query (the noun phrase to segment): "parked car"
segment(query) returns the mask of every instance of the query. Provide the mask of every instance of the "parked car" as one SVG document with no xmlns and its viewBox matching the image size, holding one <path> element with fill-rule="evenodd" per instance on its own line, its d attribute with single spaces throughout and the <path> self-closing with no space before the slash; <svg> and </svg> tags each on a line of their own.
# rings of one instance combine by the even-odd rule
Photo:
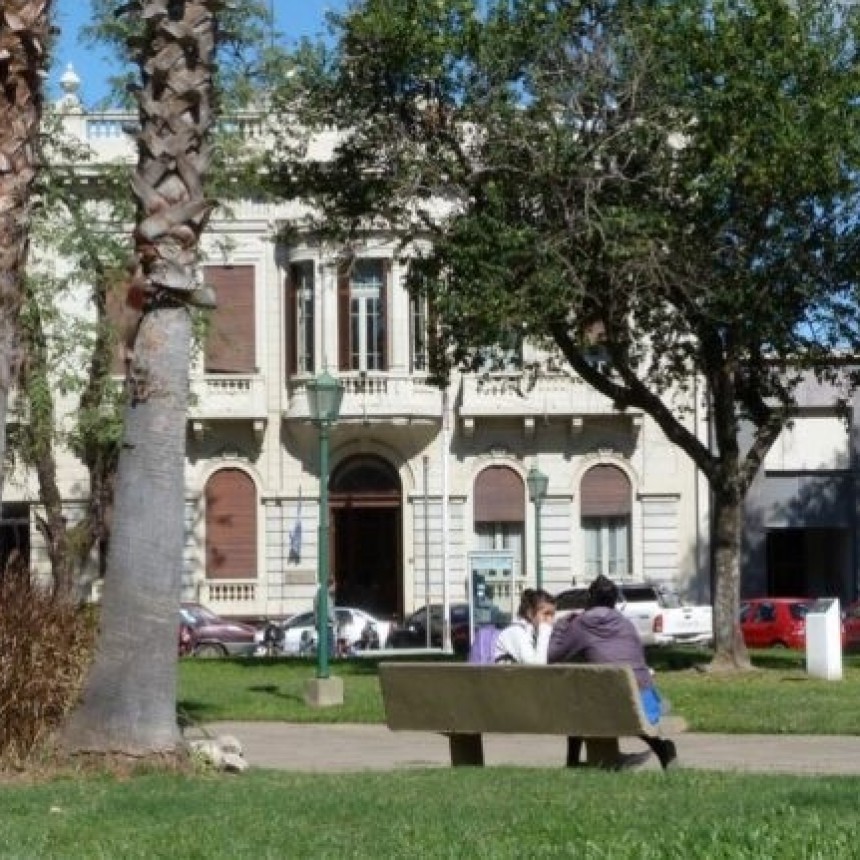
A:
<svg viewBox="0 0 860 860">
<path fill-rule="evenodd" d="M 644 644 L 707 644 L 713 641 L 713 616 L 712 607 L 708 605 L 688 605 L 683 603 L 677 595 L 654 584 L 645 582 L 619 583 L 619 602 L 617 608 L 633 622 Z M 556 597 L 557 619 L 572 613 L 579 614 L 586 609 L 588 590 L 586 586 L 578 586 L 559 593 Z"/>
<path fill-rule="evenodd" d="M 860 650 L 860 601 L 855 601 L 847 606 L 843 614 L 842 627 L 843 648 L 846 650 Z"/>
<path fill-rule="evenodd" d="M 392 630 L 388 640 L 388 648 L 417 648 L 426 647 L 427 642 L 428 610 L 427 606 L 422 606 L 406 618 L 403 623 Z M 449 606 L 452 646 L 456 654 L 468 654 L 471 642 L 469 603 L 454 603 Z M 443 604 L 431 604 L 429 608 L 430 646 L 436 648 L 441 648 L 443 644 Z M 511 617 L 493 604 L 487 603 L 479 607 L 476 616 L 476 624 L 494 624 L 501 626 L 509 622 Z"/>
<path fill-rule="evenodd" d="M 806 617 L 815 600 L 809 598 L 763 597 L 743 601 L 740 610 L 740 625 L 745 644 L 751 648 L 781 647 L 801 650 L 805 648 L 806 632 Z"/>
<path fill-rule="evenodd" d="M 392 622 L 379 619 L 362 609 L 353 607 L 335 607 L 335 614 L 338 638 L 343 640 L 347 650 L 360 649 L 367 647 L 379 647 L 388 637 Z M 316 626 L 313 610 L 293 616 L 282 625 L 283 635 L 280 645 L 282 653 L 296 655 L 307 653 L 311 647 L 315 647 L 316 637 Z"/>
<path fill-rule="evenodd" d="M 255 627 L 239 621 L 223 618 L 199 603 L 182 603 L 180 609 L 180 628 L 179 641 L 180 655 L 187 654 L 199 657 L 245 656 L 253 653 L 257 631 Z"/>
</svg>

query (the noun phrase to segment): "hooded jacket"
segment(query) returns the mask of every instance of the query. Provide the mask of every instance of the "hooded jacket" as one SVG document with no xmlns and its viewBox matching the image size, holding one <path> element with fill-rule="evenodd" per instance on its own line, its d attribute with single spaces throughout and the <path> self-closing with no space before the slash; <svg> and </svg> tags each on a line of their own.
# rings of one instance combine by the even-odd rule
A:
<svg viewBox="0 0 860 860">
<path fill-rule="evenodd" d="M 587 610 L 579 615 L 572 615 L 556 623 L 551 636 L 548 649 L 548 663 L 571 661 L 575 659 L 588 663 L 619 664 L 630 665 L 641 689 L 652 686 L 651 672 L 647 666 L 640 637 L 633 623 L 616 609 L 598 606 Z"/>
</svg>

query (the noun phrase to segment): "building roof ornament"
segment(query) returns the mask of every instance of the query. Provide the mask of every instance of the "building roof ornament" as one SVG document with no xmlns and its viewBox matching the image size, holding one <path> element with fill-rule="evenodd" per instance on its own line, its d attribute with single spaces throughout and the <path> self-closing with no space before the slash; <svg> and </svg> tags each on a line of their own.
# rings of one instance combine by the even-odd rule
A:
<svg viewBox="0 0 860 860">
<path fill-rule="evenodd" d="M 79 91 L 81 86 L 81 80 L 75 71 L 72 63 L 68 63 L 65 71 L 60 79 L 60 85 L 64 93 L 56 104 L 57 109 L 62 112 L 69 113 L 83 113 L 83 106 L 79 95 Z"/>
</svg>

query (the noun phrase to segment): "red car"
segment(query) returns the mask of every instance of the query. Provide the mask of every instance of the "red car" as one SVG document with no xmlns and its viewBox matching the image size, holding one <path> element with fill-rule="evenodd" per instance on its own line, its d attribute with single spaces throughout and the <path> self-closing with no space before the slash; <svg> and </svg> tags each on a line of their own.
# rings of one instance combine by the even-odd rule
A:
<svg viewBox="0 0 860 860">
<path fill-rule="evenodd" d="M 806 616 L 815 601 L 808 598 L 774 598 L 767 597 L 747 600 L 741 604 L 740 621 L 741 630 L 746 646 L 753 648 L 782 647 L 800 650 L 805 649 L 806 629 Z"/>
<path fill-rule="evenodd" d="M 856 601 L 848 605 L 843 615 L 842 630 L 843 648 L 847 650 L 860 650 L 860 601 Z"/>
<path fill-rule="evenodd" d="M 234 620 L 222 618 L 201 604 L 193 603 L 182 603 L 180 610 L 179 639 L 179 656 L 190 655 L 201 657 L 242 656 L 252 654 L 256 645 L 257 631 L 253 626 Z"/>
</svg>

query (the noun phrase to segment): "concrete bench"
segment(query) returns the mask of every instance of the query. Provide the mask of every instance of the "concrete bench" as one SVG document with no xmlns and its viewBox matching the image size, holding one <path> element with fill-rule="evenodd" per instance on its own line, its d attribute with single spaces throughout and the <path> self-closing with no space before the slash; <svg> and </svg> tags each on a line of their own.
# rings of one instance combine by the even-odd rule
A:
<svg viewBox="0 0 860 860">
<path fill-rule="evenodd" d="M 584 738 L 588 766 L 607 767 L 619 760 L 619 738 L 658 734 L 658 730 L 644 715 L 635 676 L 629 667 L 613 665 L 475 665 L 456 663 L 383 662 L 378 666 L 387 724 L 391 730 L 435 731 L 449 736 L 452 765 L 484 765 L 482 734 L 487 733 L 554 734 Z"/>
</svg>

